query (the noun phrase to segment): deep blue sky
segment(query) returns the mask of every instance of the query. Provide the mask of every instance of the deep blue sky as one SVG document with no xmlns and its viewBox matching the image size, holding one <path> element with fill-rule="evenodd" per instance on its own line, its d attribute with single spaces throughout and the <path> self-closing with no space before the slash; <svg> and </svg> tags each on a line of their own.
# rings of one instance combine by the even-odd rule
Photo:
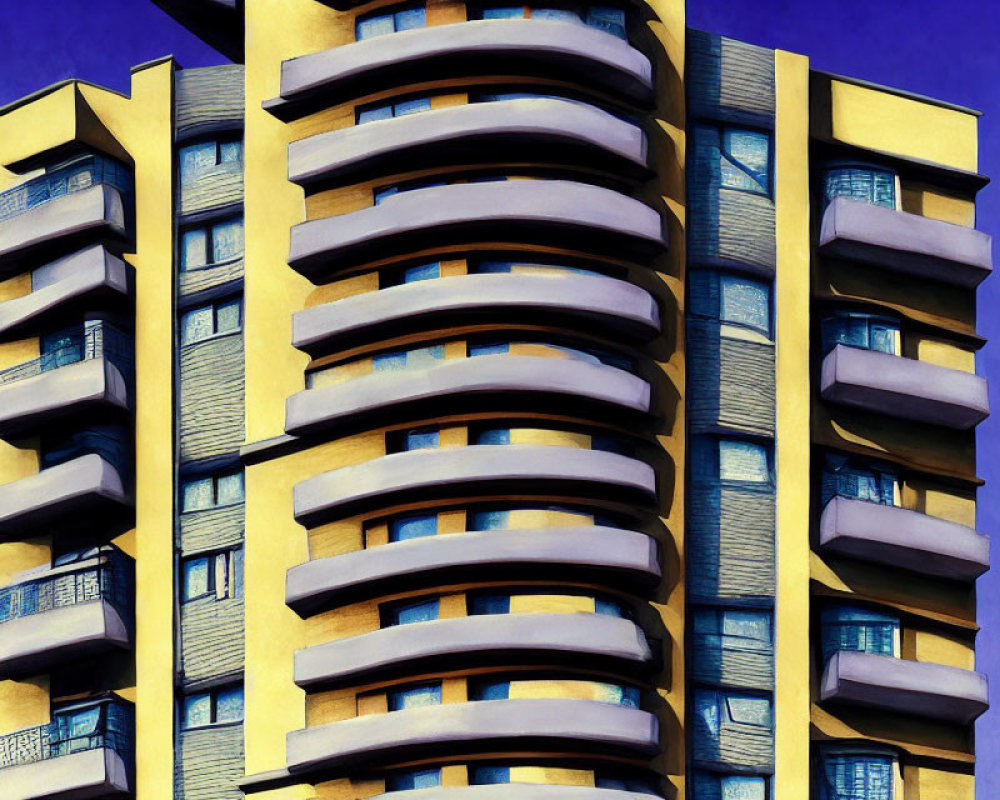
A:
<svg viewBox="0 0 1000 800">
<path fill-rule="evenodd" d="M 836 0 L 688 0 L 689 26 L 811 56 L 813 68 L 845 74 L 971 106 L 986 112 L 981 124 L 981 172 L 1000 178 L 1000 5 L 991 0 Z M 225 60 L 179 26 L 147 0 L 0 0 L 0 105 L 60 79 L 75 76 L 127 92 L 130 66 L 171 53 L 187 68 L 221 62 Z M 990 692 L 995 709 L 982 718 L 978 727 L 980 800 L 1000 798 L 1000 567 L 979 582 L 980 612 L 979 668 L 995 675 Z M 1000 437 L 1000 278 L 988 279 L 980 293 L 980 332 L 995 342 L 981 354 L 979 371 L 995 378 L 991 382 L 991 404 L 998 414 L 981 427 L 979 470 L 989 485 L 980 502 L 980 531 L 1000 532 L 1000 456 L 995 455 Z M 1000 232 L 1000 188 L 988 187 L 980 196 L 979 227 L 997 237 Z"/>
</svg>

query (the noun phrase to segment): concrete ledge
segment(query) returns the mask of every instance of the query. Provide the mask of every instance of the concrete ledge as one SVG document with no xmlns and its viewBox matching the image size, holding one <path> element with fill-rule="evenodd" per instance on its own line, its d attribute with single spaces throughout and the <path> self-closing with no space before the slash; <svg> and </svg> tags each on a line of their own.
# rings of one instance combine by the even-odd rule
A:
<svg viewBox="0 0 1000 800">
<path fill-rule="evenodd" d="M 589 167 L 600 160 L 637 175 L 648 173 L 646 135 L 635 125 L 582 102 L 550 98 L 521 99 L 467 104 L 363 124 L 311 136 L 289 144 L 289 180 L 303 186 L 338 180 L 416 160 L 426 164 L 436 154 L 447 160 L 467 158 L 477 152 L 477 161 L 491 161 L 512 153 L 519 161 L 536 161 L 554 157 L 562 163 L 579 163 Z"/>
<path fill-rule="evenodd" d="M 987 677 L 979 673 L 949 666 L 903 660 L 889 656 L 841 650 L 830 658 L 824 670 L 821 685 L 821 699 L 871 707 L 899 713 L 917 715 L 962 724 L 970 724 L 989 708 Z"/>
<path fill-rule="evenodd" d="M 440 787 L 385 793 L 376 796 L 370 800 L 509 800 L 516 791 L 517 800 L 648 800 L 652 796 L 645 793 L 580 786 L 514 783 L 510 784 L 484 785 L 461 787 Z"/>
<path fill-rule="evenodd" d="M 429 536 L 307 562 L 289 570 L 286 579 L 286 604 L 302 616 L 315 608 L 348 598 L 376 596 L 381 593 L 394 593 L 411 584 L 428 585 L 440 580 L 454 580 L 461 583 L 513 573 L 526 576 L 540 573 L 547 577 L 587 573 L 600 585 L 628 586 L 634 591 L 637 585 L 654 585 L 661 574 L 655 540 L 642 533 L 599 526 L 530 530 L 502 530 Z"/>
<path fill-rule="evenodd" d="M 515 613 L 444 619 L 385 628 L 300 650 L 295 653 L 294 680 L 298 686 L 308 689 L 349 685 L 433 667 L 454 669 L 458 665 L 502 666 L 536 662 L 577 664 L 582 661 L 626 674 L 637 674 L 651 664 L 653 656 L 644 634 L 636 624 L 627 619 L 597 614 Z"/>
<path fill-rule="evenodd" d="M 301 112 L 294 107 L 319 98 L 326 107 L 400 83 L 413 84 L 426 80 L 459 78 L 470 75 L 495 74 L 502 63 L 501 74 L 545 78 L 557 77 L 588 87 L 592 85 L 647 104 L 653 97 L 652 65 L 648 58 L 625 41 L 592 27 L 563 21 L 523 20 L 478 20 L 402 31 L 389 37 L 377 37 L 284 61 L 282 65 L 280 98 L 264 104 L 266 108 L 285 120 Z"/>
<path fill-rule="evenodd" d="M 856 558 L 900 568 L 923 574 L 963 581 L 972 581 L 989 569 L 990 538 L 965 526 L 911 510 L 840 497 L 836 497 L 829 501 L 823 511 L 820 524 L 820 546 L 825 550 Z"/>
<path fill-rule="evenodd" d="M 974 374 L 890 354 L 841 345 L 837 345 L 824 359 L 821 372 L 821 394 L 824 400 L 911 420 L 964 430 L 974 427 L 990 414 L 986 379 Z"/>
<path fill-rule="evenodd" d="M 871 204 L 844 196 L 833 199 L 824 213 L 819 244 L 823 254 L 867 263 L 920 278 L 927 278 L 973 289 L 992 272 L 992 237 L 970 228 Z"/>
<path fill-rule="evenodd" d="M 100 407 L 128 409 L 130 405 L 126 383 L 118 368 L 104 358 L 95 358 L 62 366 L 22 380 L 0 385 L 0 437 L 7 438 L 24 435 L 59 419 Z"/>
<path fill-rule="evenodd" d="M 448 327 L 462 320 L 479 322 L 501 315 L 508 319 L 520 315 L 542 317 L 550 325 L 554 318 L 564 317 L 570 325 L 598 325 L 645 340 L 654 337 L 660 330 L 659 310 L 654 298 L 645 290 L 621 280 L 568 273 L 564 275 L 476 274 L 419 281 L 357 295 L 297 312 L 293 317 L 293 346 L 311 353 L 342 347 L 346 341 L 382 339 L 386 328 L 418 328 L 431 323 L 438 327 Z"/>
<path fill-rule="evenodd" d="M 0 222 L 0 273 L 8 273 L 17 266 L 10 263 L 30 251 L 53 243 L 60 238 L 66 238 L 90 231 L 108 233 L 120 236 L 125 234 L 125 213 L 122 198 L 117 190 L 108 185 L 98 184 L 87 189 L 60 196 L 28 210 L 17 216 Z"/>
<path fill-rule="evenodd" d="M 488 495 L 515 491 L 550 495 L 559 486 L 573 494 L 609 496 L 650 504 L 656 500 L 656 475 L 652 467 L 644 462 L 610 452 L 550 446 L 520 445 L 476 445 L 451 449 L 420 450 L 393 454 L 321 474 L 295 485 L 293 501 L 295 520 L 308 527 L 348 515 L 360 509 L 401 500 L 407 496 L 423 498 L 466 492 Z"/>
<path fill-rule="evenodd" d="M 649 257 L 666 247 L 666 236 L 660 216 L 654 209 L 625 195 L 601 187 L 564 180 L 521 180 L 456 184 L 410 190 L 387 198 L 381 204 L 341 215 L 302 222 L 291 229 L 290 266 L 312 281 L 344 272 L 372 260 L 404 255 L 409 251 L 481 241 L 495 242 L 540 243 L 551 246 L 563 245 L 580 251 Z"/>
<path fill-rule="evenodd" d="M 47 671 L 53 666 L 111 650 L 129 648 L 131 641 L 130 634 L 117 611 L 105 600 L 96 600 L 91 602 L 57 608 L 53 610 L 11 620 L 0 625 L 0 679 Z M 4 773 L 0 772 L 0 785 Z"/>
<path fill-rule="evenodd" d="M 399 411 L 403 408 L 435 403 L 439 410 L 446 402 L 469 407 L 486 404 L 492 408 L 513 406 L 519 395 L 536 408 L 548 397 L 557 405 L 572 401 L 580 413 L 584 402 L 642 413 L 650 412 L 650 386 L 645 380 L 614 367 L 569 360 L 499 354 L 444 361 L 439 365 L 420 370 L 378 372 L 350 380 L 344 384 L 299 392 L 287 399 L 285 431 L 290 434 L 303 435 Z"/>
<path fill-rule="evenodd" d="M 23 535 L 59 520 L 83 514 L 101 514 L 111 509 L 133 506 L 133 501 L 125 491 L 121 478 L 115 468 L 97 454 L 88 454 L 44 470 L 35 475 L 0 485 L 0 539 Z"/>
<path fill-rule="evenodd" d="M 3 788 L 3 800 L 94 800 L 128 794 L 132 791 L 127 768 L 121 756 L 110 748 L 100 748 L 0 769 L 0 784 Z"/>
<path fill-rule="evenodd" d="M 112 255 L 100 244 L 79 251 L 35 270 L 32 274 L 32 290 L 30 294 L 0 303 L 0 334 L 9 336 L 40 325 L 68 304 L 93 298 L 100 295 L 127 296 L 130 290 L 133 267 Z"/>
<path fill-rule="evenodd" d="M 518 699 L 447 704 L 366 716 L 295 731 L 287 735 L 287 767 L 292 774 L 328 770 L 335 771 L 405 761 L 442 752 L 496 752 L 508 749 L 520 752 L 551 748 L 558 752 L 599 752 L 603 754 L 627 753 L 636 756 L 652 756 L 660 748 L 657 718 L 647 712 L 588 700 L 566 699 Z"/>
</svg>

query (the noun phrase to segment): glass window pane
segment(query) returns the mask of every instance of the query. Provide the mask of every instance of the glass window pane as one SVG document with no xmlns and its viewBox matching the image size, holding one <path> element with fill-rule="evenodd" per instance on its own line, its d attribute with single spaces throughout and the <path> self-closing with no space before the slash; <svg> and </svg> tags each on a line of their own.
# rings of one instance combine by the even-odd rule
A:
<svg viewBox="0 0 1000 800">
<path fill-rule="evenodd" d="M 896 208 L 895 174 L 889 171 L 858 166 L 846 166 L 830 169 L 826 172 L 824 180 L 824 207 L 836 197 L 846 197 L 881 206 L 892 208 Z"/>
<path fill-rule="evenodd" d="M 359 20 L 356 25 L 356 38 L 358 41 L 381 35 L 389 34 L 394 32 L 394 22 L 392 14 L 384 14 L 382 15 L 372 16 Z"/>
<path fill-rule="evenodd" d="M 694 697 L 695 709 L 695 718 L 696 734 L 699 727 L 714 737 L 718 737 L 719 729 L 719 700 L 716 692 L 712 691 L 697 690 Z"/>
<path fill-rule="evenodd" d="M 432 263 L 409 268 L 404 271 L 403 278 L 403 283 L 409 283 L 432 279 L 436 279 L 440 277 L 440 263 Z"/>
<path fill-rule="evenodd" d="M 390 353 L 378 355 L 373 358 L 373 371 L 383 371 L 402 370 L 406 368 L 407 360 L 407 353 L 402 352 L 400 353 Z"/>
<path fill-rule="evenodd" d="M 181 321 L 182 335 L 182 344 L 196 342 L 210 337 L 213 333 L 213 310 L 211 306 L 192 310 L 184 314 Z"/>
<path fill-rule="evenodd" d="M 211 477 L 183 482 L 182 488 L 182 511 L 185 512 L 209 508 L 214 504 Z"/>
<path fill-rule="evenodd" d="M 412 29 L 425 27 L 426 23 L 426 15 L 425 8 L 421 7 L 399 11 L 394 14 L 395 30 L 398 32 Z"/>
<path fill-rule="evenodd" d="M 242 255 L 244 251 L 244 236 L 243 219 L 241 218 L 217 224 L 212 228 L 213 244 L 212 254 L 214 263 L 220 263 L 234 259 Z"/>
<path fill-rule="evenodd" d="M 763 727 L 770 727 L 770 701 L 764 698 L 734 695 L 729 695 L 726 699 L 729 716 L 732 721 L 747 724 Z"/>
<path fill-rule="evenodd" d="M 402 791 L 440 786 L 441 780 L 441 769 L 424 769 L 403 773 L 399 773 L 389 776 L 386 781 L 386 791 Z"/>
<path fill-rule="evenodd" d="M 565 21 L 578 23 L 582 22 L 579 12 L 570 9 L 558 8 L 532 8 L 531 13 L 531 19 L 538 19 Z"/>
<path fill-rule="evenodd" d="M 216 332 L 220 334 L 238 331 L 240 328 L 240 321 L 241 301 L 235 300 L 220 305 L 216 307 Z"/>
<path fill-rule="evenodd" d="M 375 206 L 379 205 L 389 198 L 399 193 L 399 186 L 389 186 L 380 188 L 374 190 L 373 195 Z"/>
<path fill-rule="evenodd" d="M 500 510 L 491 510 L 474 512 L 469 515 L 469 530 L 474 531 L 500 530 L 508 528 L 509 524 L 509 512 Z"/>
<path fill-rule="evenodd" d="M 760 190 L 767 192 L 769 185 L 769 163 L 770 137 L 764 133 L 727 129 L 724 133 L 723 142 L 727 155 L 740 168 L 750 176 Z"/>
<path fill-rule="evenodd" d="M 444 359 L 445 354 L 443 345 L 439 345 L 420 349 L 409 351 L 407 355 L 407 367 L 410 369 L 423 369 L 435 366 L 437 362 Z"/>
<path fill-rule="evenodd" d="M 896 355 L 900 355 L 900 328 L 898 324 L 882 320 L 872 320 L 870 326 L 869 340 L 870 348 L 874 351 Z"/>
<path fill-rule="evenodd" d="M 96 733 L 100 721 L 101 707 L 97 706 L 92 708 L 84 709 L 60 715 L 61 721 L 64 720 L 66 730 L 70 738 L 88 737 Z"/>
<path fill-rule="evenodd" d="M 181 246 L 181 269 L 189 269 L 204 266 L 208 263 L 208 234 L 203 228 L 183 232 Z"/>
<path fill-rule="evenodd" d="M 358 110 L 357 121 L 360 124 L 393 118 L 393 110 L 394 108 L 392 104 L 384 105 L 364 108 Z"/>
<path fill-rule="evenodd" d="M 511 6 L 507 7 L 498 7 L 483 9 L 482 16 L 483 19 L 510 19 L 523 18 L 525 15 L 525 10 L 523 6 Z"/>
<path fill-rule="evenodd" d="M 407 709 L 441 704 L 441 684 L 436 684 L 397 691 L 388 693 L 388 711 L 397 711 Z"/>
<path fill-rule="evenodd" d="M 482 682 L 473 683 L 471 689 L 471 699 L 475 701 L 487 701 L 508 699 L 510 691 L 510 681 L 480 681 Z"/>
<path fill-rule="evenodd" d="M 389 523 L 389 542 L 395 542 L 435 535 L 437 531 L 437 514 L 415 515 L 393 520 Z"/>
<path fill-rule="evenodd" d="M 210 559 L 205 557 L 186 560 L 183 564 L 183 600 L 190 600 L 207 594 L 210 590 Z"/>
<path fill-rule="evenodd" d="M 510 444 L 510 429 L 506 428 L 497 428 L 495 429 L 482 430 L 476 433 L 472 443 L 479 445 L 506 445 Z"/>
<path fill-rule="evenodd" d="M 624 608 L 620 603 L 602 598 L 595 598 L 595 613 L 603 615 L 622 618 L 626 616 Z"/>
<path fill-rule="evenodd" d="M 505 354 L 509 352 L 509 343 L 499 343 L 497 344 L 485 344 L 469 345 L 468 350 L 469 357 L 500 354 Z"/>
<path fill-rule="evenodd" d="M 217 480 L 217 504 L 223 505 L 241 502 L 244 500 L 244 474 L 241 472 L 219 476 Z"/>
<path fill-rule="evenodd" d="M 729 275 L 722 275 L 720 279 L 721 299 L 721 319 L 725 322 L 746 326 L 768 336 L 770 332 L 770 316 L 769 287 L 763 283 Z"/>
<path fill-rule="evenodd" d="M 404 625 L 437 619 L 439 615 L 439 600 L 437 598 L 427 601 L 421 601 L 397 607 L 390 612 L 390 625 Z"/>
<path fill-rule="evenodd" d="M 824 791 L 821 796 L 824 800 L 893 800 L 893 762 L 892 758 L 861 754 L 845 754 L 833 756 L 829 755 L 824 758 Z"/>
<path fill-rule="evenodd" d="M 719 440 L 719 451 L 720 479 L 725 480 L 761 483 L 769 482 L 770 477 L 768 467 L 767 452 L 764 446 L 747 442 L 731 440 Z"/>
<path fill-rule="evenodd" d="M 825 662 L 834 652 L 845 650 L 892 656 L 896 655 L 900 623 L 897 618 L 862 608 L 836 606 L 823 610 L 821 620 L 823 657 Z"/>
<path fill-rule="evenodd" d="M 393 106 L 394 116 L 399 117 L 431 110 L 431 102 L 429 98 L 414 98 L 397 103 Z"/>
<path fill-rule="evenodd" d="M 510 767 L 504 766 L 479 766 L 471 768 L 470 775 L 470 785 L 506 784 L 510 782 Z"/>
<path fill-rule="evenodd" d="M 510 613 L 510 595 L 492 594 L 490 595 L 476 595 L 469 599 L 469 615 L 475 615 L 500 614 L 506 614 Z"/>
<path fill-rule="evenodd" d="M 734 776 L 726 776 L 721 778 L 721 800 L 765 800 L 766 792 L 765 779 L 760 777 Z"/>
<path fill-rule="evenodd" d="M 243 686 L 218 691 L 216 704 L 216 722 L 221 723 L 241 721 L 244 717 L 244 697 Z"/>
<path fill-rule="evenodd" d="M 404 449 L 408 451 L 422 449 L 434 449 L 439 447 L 440 443 L 440 435 L 438 429 L 424 429 L 406 432 L 404 439 Z"/>
<path fill-rule="evenodd" d="M 587 13 L 586 24 L 600 29 L 621 39 L 626 39 L 626 19 L 624 9 L 604 6 L 591 6 Z"/>
<path fill-rule="evenodd" d="M 209 141 L 183 147 L 179 150 L 180 174 L 181 182 L 184 186 L 197 179 L 203 173 L 216 165 L 216 141 Z"/>
<path fill-rule="evenodd" d="M 219 146 L 219 159 L 220 163 L 238 162 L 242 160 L 242 152 L 243 148 L 242 141 L 231 141 L 227 142 L 221 142 Z"/>
<path fill-rule="evenodd" d="M 183 728 L 189 728 L 203 726 L 211 724 L 211 698 L 209 694 L 198 694 L 184 697 L 183 701 L 184 705 L 183 712 Z"/>
</svg>

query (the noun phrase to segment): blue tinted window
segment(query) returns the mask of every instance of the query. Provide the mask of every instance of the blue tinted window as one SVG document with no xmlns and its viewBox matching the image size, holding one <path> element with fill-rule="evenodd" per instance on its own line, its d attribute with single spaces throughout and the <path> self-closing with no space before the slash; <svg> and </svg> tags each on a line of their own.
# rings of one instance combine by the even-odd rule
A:
<svg viewBox="0 0 1000 800">
<path fill-rule="evenodd" d="M 623 40 L 627 38 L 626 33 L 626 18 L 624 9 L 605 6 L 592 6 L 587 10 L 586 24 L 604 31 Z"/>
<path fill-rule="evenodd" d="M 509 352 L 509 344 L 504 343 L 498 344 L 485 344 L 469 345 L 468 350 L 469 356 L 479 356 L 501 354 L 505 354 Z"/>
<path fill-rule="evenodd" d="M 492 595 L 476 595 L 470 598 L 469 603 L 469 615 L 504 614 L 510 613 L 510 595 L 505 595 L 496 594 Z"/>
<path fill-rule="evenodd" d="M 865 754 L 844 753 L 846 754 L 826 754 L 823 759 L 823 769 L 819 781 L 819 800 L 892 800 L 894 789 L 894 761 L 891 757 Z"/>
<path fill-rule="evenodd" d="M 852 651 L 893 656 L 895 652 L 900 622 L 898 618 L 862 608 L 843 606 L 837 606 L 824 609 L 822 616 L 822 646 L 824 662 L 837 651 Z"/>
<path fill-rule="evenodd" d="M 766 779 L 761 777 L 734 775 L 724 775 L 704 773 L 696 773 L 694 776 L 695 798 L 710 798 L 714 800 L 766 800 Z"/>
<path fill-rule="evenodd" d="M 523 18 L 525 15 L 525 10 L 523 6 L 510 6 L 506 7 L 498 7 L 483 9 L 482 14 L 482 19 L 508 19 Z"/>
<path fill-rule="evenodd" d="M 440 603 L 438 597 L 431 600 L 423 600 L 394 607 L 387 613 L 389 625 L 403 625 L 438 619 Z"/>
<path fill-rule="evenodd" d="M 531 18 L 574 22 L 578 23 L 582 21 L 579 12 L 570 9 L 560 8 L 533 8 L 531 11 Z"/>
<path fill-rule="evenodd" d="M 392 792 L 435 787 L 441 785 L 441 769 L 423 769 L 390 775 L 386 781 L 386 790 Z"/>
<path fill-rule="evenodd" d="M 242 685 L 223 687 L 203 693 L 187 695 L 182 698 L 181 726 L 186 729 L 237 722 L 244 720 L 244 694 Z"/>
<path fill-rule="evenodd" d="M 393 107 L 394 116 L 404 116 L 431 110 L 431 103 L 430 98 L 424 97 L 419 98 L 414 98 L 396 103 Z"/>
<path fill-rule="evenodd" d="M 365 17 L 356 22 L 356 40 L 361 40 L 392 33 L 426 26 L 425 8 L 410 8 L 386 14 L 381 14 Z"/>
<path fill-rule="evenodd" d="M 827 453 L 824 460 L 821 499 L 824 505 L 835 496 L 867 501 L 887 505 L 896 505 L 898 501 L 899 476 L 896 468 L 890 465 L 883 465 L 852 458 L 846 455 L 834 453 Z"/>
<path fill-rule="evenodd" d="M 888 170 L 860 165 L 846 165 L 828 169 L 824 175 L 823 198 L 823 206 L 828 205 L 835 197 L 846 197 L 876 205 L 896 209 L 896 174 Z"/>
<path fill-rule="evenodd" d="M 181 147 L 178 152 L 179 169 L 181 185 L 186 186 L 197 180 L 221 164 L 228 163 L 239 163 L 242 159 L 242 142 L 238 140 L 234 141 L 225 141 L 211 140 Z"/>
<path fill-rule="evenodd" d="M 388 695 L 388 711 L 397 711 L 407 709 L 441 704 L 441 684 L 436 684 L 389 692 Z"/>
<path fill-rule="evenodd" d="M 766 446 L 744 441 L 723 439 L 718 441 L 719 453 L 719 475 L 721 480 L 757 483 L 766 483 L 771 479 L 768 464 L 768 454 Z"/>
<path fill-rule="evenodd" d="M 470 688 L 470 699 L 476 701 L 504 700 L 509 698 L 510 685 L 510 681 L 481 681 L 483 682 L 473 683 Z"/>
<path fill-rule="evenodd" d="M 510 444 L 510 430 L 507 428 L 497 428 L 479 431 L 474 437 L 473 444 L 482 445 L 506 445 Z"/>
<path fill-rule="evenodd" d="M 361 124 L 394 118 L 394 104 L 385 104 L 383 105 L 370 106 L 358 109 L 357 114 L 357 123 Z"/>
<path fill-rule="evenodd" d="M 374 191 L 374 201 L 375 205 L 379 205 L 387 199 L 399 193 L 400 190 L 398 186 L 389 186 L 376 189 Z"/>
<path fill-rule="evenodd" d="M 437 531 L 437 514 L 409 516 L 393 520 L 389 524 L 389 542 L 395 542 L 435 535 Z"/>
<path fill-rule="evenodd" d="M 420 429 L 406 432 L 403 439 L 403 449 L 407 451 L 423 449 L 437 449 L 440 445 L 440 435 L 438 429 Z"/>
<path fill-rule="evenodd" d="M 625 617 L 626 615 L 624 608 L 619 602 L 598 598 L 595 601 L 595 613 L 608 616 L 619 617 Z"/>
<path fill-rule="evenodd" d="M 227 689 L 219 690 L 216 699 L 216 722 L 220 723 L 240 721 L 244 719 L 244 701 L 243 686 Z"/>
<path fill-rule="evenodd" d="M 403 274 L 403 282 L 408 283 L 439 278 L 441 275 L 440 263 L 433 263 L 416 266 L 406 269 Z"/>
<path fill-rule="evenodd" d="M 695 128 L 695 167 L 709 182 L 725 188 L 736 189 L 766 195 L 770 193 L 770 136 L 766 133 L 725 126 L 718 126 L 701 124 Z"/>
<path fill-rule="evenodd" d="M 470 785 L 503 784 L 510 783 L 510 768 L 506 766 L 479 766 L 473 767 L 470 771 Z"/>
<path fill-rule="evenodd" d="M 769 284 L 739 276 L 699 270 L 689 276 L 690 309 L 693 314 L 750 329 L 770 338 L 770 322 L 771 316 Z"/>
<path fill-rule="evenodd" d="M 900 355 L 900 326 L 897 321 L 883 317 L 858 313 L 841 313 L 824 318 L 821 323 L 822 354 L 825 356 L 839 344 L 896 355 Z"/>
<path fill-rule="evenodd" d="M 404 352 L 400 353 L 390 353 L 378 355 L 373 358 L 373 371 L 379 371 L 400 370 L 405 369 L 407 360 L 407 354 Z"/>
<path fill-rule="evenodd" d="M 508 528 L 509 524 L 509 511 L 493 510 L 491 511 L 480 511 L 469 514 L 469 530 L 474 531 L 480 531 L 504 529 Z"/>
</svg>

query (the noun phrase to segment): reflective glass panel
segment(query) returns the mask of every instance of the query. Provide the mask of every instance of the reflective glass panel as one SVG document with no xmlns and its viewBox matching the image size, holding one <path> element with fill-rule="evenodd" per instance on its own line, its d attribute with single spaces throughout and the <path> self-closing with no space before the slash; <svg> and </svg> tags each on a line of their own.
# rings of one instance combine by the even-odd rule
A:
<svg viewBox="0 0 1000 800">
<path fill-rule="evenodd" d="M 719 472 L 721 480 L 761 483 L 767 483 L 770 479 L 766 446 L 742 441 L 722 439 L 718 441 L 719 449 Z"/>
<path fill-rule="evenodd" d="M 213 308 L 209 306 L 192 310 L 184 314 L 181 321 L 182 335 L 182 343 L 186 344 L 196 342 L 208 338 L 213 335 Z"/>
<path fill-rule="evenodd" d="M 224 505 L 241 502 L 244 500 L 244 476 L 242 472 L 219 476 L 217 480 L 217 504 Z"/>
<path fill-rule="evenodd" d="M 183 700 L 183 728 L 191 728 L 210 725 L 212 721 L 211 716 L 211 695 L 207 694 L 186 695 Z"/>
<path fill-rule="evenodd" d="M 244 697 L 243 686 L 223 690 L 219 690 L 216 701 L 216 722 L 221 723 L 241 721 L 244 717 Z"/>
<path fill-rule="evenodd" d="M 186 512 L 209 508 L 214 504 L 212 478 L 204 478 L 184 482 L 182 490 L 182 511 Z"/>
<path fill-rule="evenodd" d="M 181 245 L 182 269 L 189 269 L 204 266 L 208 263 L 208 235 L 204 229 L 194 229 L 183 233 Z"/>
<path fill-rule="evenodd" d="M 216 307 L 216 332 L 220 334 L 238 331 L 240 328 L 240 321 L 241 301 L 235 300 L 220 305 Z"/>
<path fill-rule="evenodd" d="M 244 251 L 244 231 L 242 218 L 217 224 L 212 228 L 213 244 L 213 263 L 220 263 L 234 259 L 242 255 Z"/>
</svg>

